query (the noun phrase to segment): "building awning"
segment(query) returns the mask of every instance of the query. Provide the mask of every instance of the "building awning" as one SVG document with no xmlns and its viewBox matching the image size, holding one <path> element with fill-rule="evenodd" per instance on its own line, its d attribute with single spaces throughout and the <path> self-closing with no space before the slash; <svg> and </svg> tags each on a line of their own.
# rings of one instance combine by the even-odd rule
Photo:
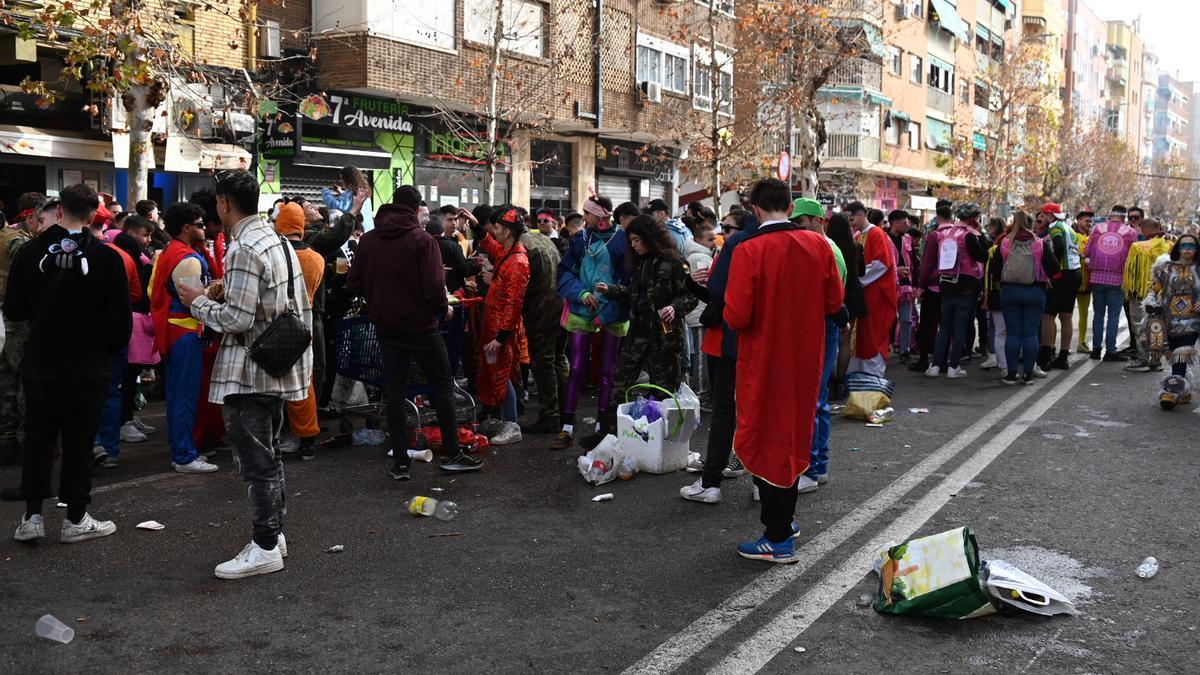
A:
<svg viewBox="0 0 1200 675">
<path fill-rule="evenodd" d="M 974 149 L 981 150 L 987 150 L 987 138 L 982 134 L 974 131 L 973 136 L 973 140 L 972 144 Z"/>
<path fill-rule="evenodd" d="M 1010 7 L 1010 0 L 991 0 L 998 6 L 1007 14 Z"/>
<path fill-rule="evenodd" d="M 0 125 L 0 155 L 11 155 L 92 161 L 113 163 L 113 147 L 111 141 L 90 139 L 60 131 L 50 132 L 33 127 L 13 125 Z"/>
<path fill-rule="evenodd" d="M 967 26 L 958 14 L 954 5 L 948 0 L 931 0 L 932 9 L 937 16 L 937 20 L 940 26 L 945 30 L 951 33 L 961 41 L 965 42 L 969 41 Z"/>
<path fill-rule="evenodd" d="M 392 154 L 377 146 L 336 145 L 316 143 L 301 139 L 292 163 L 297 165 L 336 168 L 353 165 L 363 169 L 390 169 Z"/>
<path fill-rule="evenodd" d="M 928 211 L 935 210 L 938 198 L 932 196 L 910 195 L 909 210 Z"/>
<path fill-rule="evenodd" d="M 911 118 L 909 114 L 901 111 L 892 110 L 889 114 L 892 118 L 906 123 L 911 122 Z"/>
<path fill-rule="evenodd" d="M 821 88 L 817 93 L 824 97 L 839 100 L 863 101 L 873 104 L 890 107 L 894 100 L 880 94 L 855 86 L 833 86 Z"/>
<path fill-rule="evenodd" d="M 930 64 L 936 66 L 942 70 L 951 73 L 955 72 L 955 68 L 954 64 L 945 61 L 931 54 L 930 53 L 927 57 Z"/>
<path fill-rule="evenodd" d="M 871 51 L 875 56 L 882 58 L 887 58 L 887 50 L 882 33 L 879 27 L 869 23 L 864 22 L 863 27 L 866 38 Z"/>
</svg>

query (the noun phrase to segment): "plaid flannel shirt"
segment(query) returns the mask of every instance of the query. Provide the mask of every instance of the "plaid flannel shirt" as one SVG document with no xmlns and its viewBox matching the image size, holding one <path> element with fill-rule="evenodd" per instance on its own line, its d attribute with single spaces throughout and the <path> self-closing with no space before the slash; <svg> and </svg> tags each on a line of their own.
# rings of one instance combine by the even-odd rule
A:
<svg viewBox="0 0 1200 675">
<path fill-rule="evenodd" d="M 204 324 L 223 335 L 220 349 L 212 373 L 209 401 L 220 405 L 228 395 L 258 394 L 278 397 L 286 401 L 298 401 L 307 398 L 312 371 L 312 351 L 310 347 L 291 371 L 281 378 L 271 377 L 251 359 L 246 348 L 287 308 L 287 256 L 291 257 L 296 309 L 303 321 L 312 328 L 312 311 L 300 264 L 291 246 L 281 239 L 269 224 L 256 215 L 242 220 L 232 228 L 230 244 L 226 253 L 224 280 L 225 303 L 220 303 L 202 296 L 194 301 L 191 308 L 192 315 Z M 244 338 L 245 346 L 238 340 Z"/>
</svg>

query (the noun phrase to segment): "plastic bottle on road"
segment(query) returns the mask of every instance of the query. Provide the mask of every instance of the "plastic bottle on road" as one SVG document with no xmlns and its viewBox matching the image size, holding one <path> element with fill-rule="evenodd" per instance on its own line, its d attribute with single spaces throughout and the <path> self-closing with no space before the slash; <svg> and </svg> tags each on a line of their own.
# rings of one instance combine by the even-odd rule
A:
<svg viewBox="0 0 1200 675">
<path fill-rule="evenodd" d="M 412 515 L 432 516 L 440 520 L 447 521 L 452 520 L 458 513 L 458 508 L 455 502 L 447 500 L 438 501 L 430 497 L 416 496 L 407 501 L 406 508 Z"/>
<path fill-rule="evenodd" d="M 1159 562 L 1153 557 L 1148 557 L 1140 564 L 1136 570 L 1136 574 L 1140 577 L 1146 579 L 1154 577 L 1159 570 Z"/>
</svg>

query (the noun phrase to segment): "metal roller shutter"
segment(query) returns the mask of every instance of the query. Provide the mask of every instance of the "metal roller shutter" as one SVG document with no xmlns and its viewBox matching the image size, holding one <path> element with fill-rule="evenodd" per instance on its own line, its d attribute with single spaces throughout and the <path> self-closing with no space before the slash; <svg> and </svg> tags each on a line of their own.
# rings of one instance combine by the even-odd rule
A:
<svg viewBox="0 0 1200 675">
<path fill-rule="evenodd" d="M 632 201 L 633 195 L 632 180 L 625 177 L 600 175 L 597 181 L 597 191 L 600 195 L 608 197 L 612 202 L 614 207 L 626 201 Z"/>
</svg>

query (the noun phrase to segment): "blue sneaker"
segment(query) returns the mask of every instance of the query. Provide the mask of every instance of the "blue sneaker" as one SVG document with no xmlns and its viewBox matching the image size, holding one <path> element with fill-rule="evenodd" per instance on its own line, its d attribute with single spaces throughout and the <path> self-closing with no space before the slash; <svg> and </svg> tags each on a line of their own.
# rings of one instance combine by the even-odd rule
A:
<svg viewBox="0 0 1200 675">
<path fill-rule="evenodd" d="M 792 538 L 780 543 L 773 543 L 764 537 L 756 541 L 743 543 L 737 546 L 738 554 L 745 558 L 785 564 L 798 562 L 798 557 L 795 552 Z"/>
</svg>

